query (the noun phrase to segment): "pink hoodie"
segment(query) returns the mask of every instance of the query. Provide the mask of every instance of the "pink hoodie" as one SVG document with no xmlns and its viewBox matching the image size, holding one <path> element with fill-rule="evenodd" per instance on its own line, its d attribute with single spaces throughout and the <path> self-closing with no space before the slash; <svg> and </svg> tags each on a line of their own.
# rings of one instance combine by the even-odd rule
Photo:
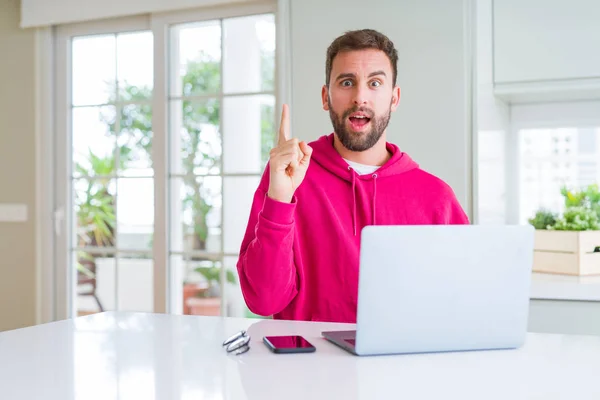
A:
<svg viewBox="0 0 600 400">
<path fill-rule="evenodd" d="M 452 189 L 440 179 L 420 169 L 417 164 L 394 144 L 387 143 L 387 148 L 392 154 L 391 159 L 373 174 L 357 175 L 333 147 L 333 133 L 309 144 L 313 149 L 312 158 L 305 179 L 296 191 L 291 204 L 279 202 L 267 197 L 269 181 L 269 167 L 267 166 L 255 195 L 237 266 L 243 295 L 250 310 L 257 314 L 282 319 L 356 323 L 360 233 L 364 226 L 373 225 L 468 224 L 468 218 L 457 201 Z"/>
</svg>

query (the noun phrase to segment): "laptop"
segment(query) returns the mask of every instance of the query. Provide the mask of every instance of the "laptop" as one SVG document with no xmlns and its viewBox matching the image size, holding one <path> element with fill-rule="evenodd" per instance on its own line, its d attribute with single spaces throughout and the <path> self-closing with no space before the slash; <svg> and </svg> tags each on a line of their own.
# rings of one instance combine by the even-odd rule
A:
<svg viewBox="0 0 600 400">
<path fill-rule="evenodd" d="M 524 345 L 527 328 L 534 243 L 534 227 L 527 225 L 422 225 L 418 226 L 366 226 L 361 233 L 360 265 L 356 331 L 322 331 L 322 337 L 356 355 L 378 355 L 480 350 L 515 349 Z"/>
</svg>

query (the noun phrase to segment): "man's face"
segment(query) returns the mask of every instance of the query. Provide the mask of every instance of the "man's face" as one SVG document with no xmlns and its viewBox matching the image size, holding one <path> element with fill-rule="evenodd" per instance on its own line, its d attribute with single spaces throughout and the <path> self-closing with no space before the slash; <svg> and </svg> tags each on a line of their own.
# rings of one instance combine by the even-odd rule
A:
<svg viewBox="0 0 600 400">
<path fill-rule="evenodd" d="M 369 149 L 377 143 L 385 131 L 389 122 L 391 112 L 397 108 L 400 96 L 400 89 L 393 84 L 392 68 L 391 63 L 383 51 L 369 49 L 338 53 L 333 61 L 329 87 L 324 86 L 322 91 L 323 109 L 329 111 L 334 130 L 343 146 L 352 151 L 364 151 Z"/>
</svg>

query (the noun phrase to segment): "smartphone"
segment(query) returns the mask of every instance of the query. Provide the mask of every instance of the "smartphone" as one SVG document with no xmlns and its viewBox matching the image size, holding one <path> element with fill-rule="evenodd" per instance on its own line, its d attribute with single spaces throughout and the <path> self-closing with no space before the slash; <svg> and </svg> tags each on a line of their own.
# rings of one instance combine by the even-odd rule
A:
<svg viewBox="0 0 600 400">
<path fill-rule="evenodd" d="M 263 341 L 270 350 L 275 353 L 306 353 L 313 352 L 317 349 L 314 346 L 301 336 L 295 335 L 289 336 L 267 336 L 263 338 Z"/>
</svg>

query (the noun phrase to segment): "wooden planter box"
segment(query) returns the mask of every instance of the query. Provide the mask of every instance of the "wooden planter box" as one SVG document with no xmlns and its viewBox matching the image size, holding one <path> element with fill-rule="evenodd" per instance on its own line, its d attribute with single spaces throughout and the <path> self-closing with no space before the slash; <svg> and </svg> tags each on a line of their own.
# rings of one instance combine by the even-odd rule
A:
<svg viewBox="0 0 600 400">
<path fill-rule="evenodd" d="M 535 237 L 533 272 L 539 272 L 581 276 L 600 275 L 600 252 L 593 252 L 600 244 L 600 231 L 564 231 L 536 230 Z"/>
</svg>

